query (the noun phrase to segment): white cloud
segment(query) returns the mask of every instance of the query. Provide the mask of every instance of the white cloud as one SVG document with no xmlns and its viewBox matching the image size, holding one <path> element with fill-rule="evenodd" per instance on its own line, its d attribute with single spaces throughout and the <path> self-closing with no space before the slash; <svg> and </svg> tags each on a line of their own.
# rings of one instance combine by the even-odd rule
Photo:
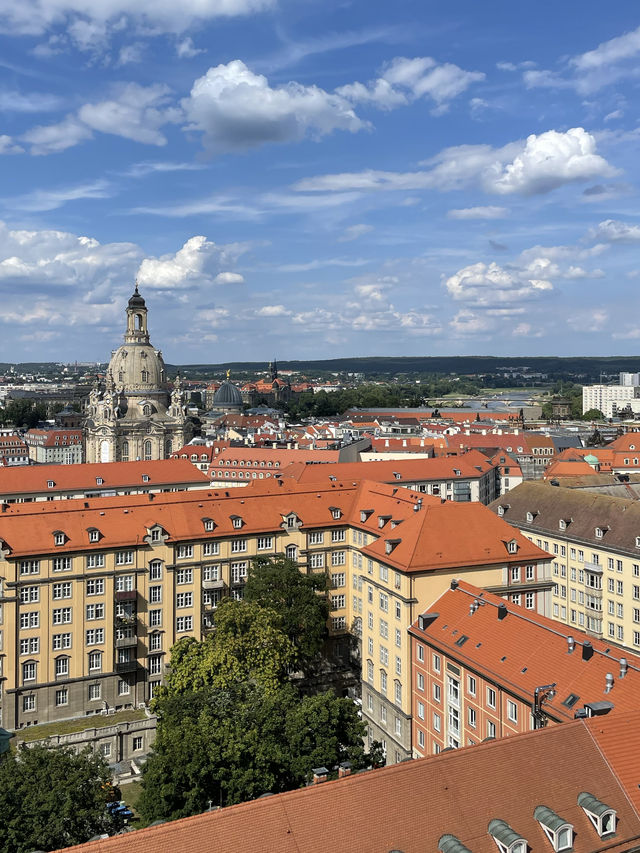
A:
<svg viewBox="0 0 640 853">
<path fill-rule="evenodd" d="M 71 201 L 86 199 L 98 199 L 111 197 L 112 193 L 110 184 L 102 179 L 91 183 L 65 187 L 53 190 L 36 190 L 23 195 L 2 200 L 2 204 L 8 209 L 32 212 L 42 212 L 56 209 Z"/>
<path fill-rule="evenodd" d="M 129 83 L 119 88 L 113 98 L 101 102 L 84 104 L 78 112 L 78 117 L 86 126 L 103 133 L 113 134 L 142 143 L 157 145 L 166 145 L 166 138 L 158 129 L 166 123 L 178 121 L 180 117 L 179 111 L 168 105 L 169 88 L 159 83 L 146 87 L 133 83 Z"/>
<path fill-rule="evenodd" d="M 347 100 L 336 94 L 331 94 L 316 86 L 306 86 L 293 82 L 272 88 L 264 76 L 255 74 L 240 59 L 212 68 L 194 83 L 189 97 L 181 100 L 188 122 L 187 130 L 202 131 L 204 147 L 212 154 L 228 150 L 244 150 L 271 142 L 285 142 L 298 141 L 306 137 L 316 138 L 338 130 L 355 132 L 367 126 L 354 112 Z"/>
<path fill-rule="evenodd" d="M 580 71 L 589 71 L 627 59 L 635 57 L 640 51 L 640 26 L 632 31 L 602 43 L 596 48 L 572 59 L 570 63 Z"/>
<path fill-rule="evenodd" d="M 123 18 L 127 24 L 141 25 L 147 32 L 160 33 L 165 32 L 180 33 L 199 21 L 206 21 L 221 17 L 229 17 L 245 15 L 266 10 L 275 5 L 275 0 L 185 0 L 178 4 L 170 0 L 139 0 L 133 5 L 126 0 L 66 0 L 22 0 L 18 2 L 3 3 L 0 9 L 0 31 L 11 34 L 30 35 L 41 35 L 54 26 L 65 25 L 78 31 L 77 37 L 86 43 L 90 40 L 87 30 L 102 28 L 105 33 L 109 28 L 121 28 Z"/>
<path fill-rule="evenodd" d="M 477 207 L 450 210 L 446 213 L 448 218 L 461 220 L 478 219 L 497 219 L 504 218 L 508 213 L 508 209 L 503 207 L 493 206 L 481 206 Z"/>
<path fill-rule="evenodd" d="M 176 53 L 179 58 L 186 59 L 192 58 L 199 54 L 204 53 L 204 49 L 200 49 L 196 48 L 191 37 L 185 37 L 177 42 L 176 47 Z"/>
<path fill-rule="evenodd" d="M 593 229 L 590 230 L 589 235 L 590 239 L 602 241 L 606 243 L 635 243 L 640 242 L 640 225 L 630 224 L 615 220 L 610 219 L 601 222 Z"/>
<path fill-rule="evenodd" d="M 81 122 L 74 116 L 70 115 L 60 122 L 52 125 L 35 127 L 23 134 L 22 140 L 30 145 L 30 153 L 34 155 L 44 155 L 63 151 L 93 137 L 91 129 L 85 124 Z"/>
<path fill-rule="evenodd" d="M 256 316 L 267 317 L 283 317 L 290 316 L 292 312 L 283 305 L 279 304 L 277 305 L 267 305 L 263 306 L 256 311 Z"/>
<path fill-rule="evenodd" d="M 343 233 L 338 239 L 339 242 L 349 242 L 354 240 L 373 230 L 373 226 L 366 224 L 358 224 L 347 227 Z"/>
<path fill-rule="evenodd" d="M 214 281 L 215 284 L 240 284 L 244 283 L 245 279 L 241 274 L 232 272 L 220 272 L 215 276 Z"/>
<path fill-rule="evenodd" d="M 495 319 L 485 314 L 480 315 L 468 310 L 463 310 L 458 312 L 450 322 L 449 325 L 454 334 L 462 337 L 484 333 L 491 332 L 496 328 L 497 323 Z"/>
<path fill-rule="evenodd" d="M 236 274 L 227 271 L 219 272 L 220 267 L 246 249 L 241 244 L 219 245 L 207 240 L 205 236 L 193 236 L 174 254 L 167 254 L 157 258 L 146 258 L 141 262 L 137 275 L 138 284 L 157 290 L 180 290 L 203 284 L 239 283 Z"/>
<path fill-rule="evenodd" d="M 144 57 L 144 46 L 141 42 L 136 42 L 122 47 L 119 52 L 116 64 L 119 67 L 130 64 L 134 64 L 142 62 Z"/>
<path fill-rule="evenodd" d="M 355 173 L 333 174 L 300 180 L 293 187 L 299 191 L 395 190 L 457 190 L 472 186 L 478 186 L 489 194 L 504 195 L 514 194 L 531 195 L 545 193 L 568 183 L 615 175 L 617 171 L 604 158 L 597 154 L 595 138 L 582 128 L 573 128 L 565 132 L 551 130 L 538 135 L 532 134 L 524 141 L 510 143 L 498 149 L 485 145 L 464 145 L 445 149 L 423 164 L 433 167 L 428 170 L 404 173 L 369 170 Z"/>
<path fill-rule="evenodd" d="M 324 259 L 315 259 L 311 261 L 303 263 L 281 265 L 276 268 L 280 272 L 293 272 L 293 273 L 314 271 L 315 270 L 333 266 L 340 267 L 358 267 L 366 265 L 369 261 L 361 258 L 354 259 L 332 258 L 326 258 Z"/>
<path fill-rule="evenodd" d="M 485 74 L 481 72 L 470 72 L 450 63 L 438 64 L 432 57 L 417 57 L 412 59 L 397 57 L 388 64 L 380 77 L 365 84 L 357 82 L 339 88 L 335 91 L 340 95 L 354 102 L 372 103 L 380 107 L 388 109 L 425 97 L 431 98 L 441 111 L 448 102 L 463 92 L 474 83 L 485 79 Z"/>
<path fill-rule="evenodd" d="M 535 277 L 531 270 L 504 269 L 495 263 L 487 264 L 480 262 L 466 267 L 446 279 L 445 286 L 450 296 L 456 301 L 463 301 L 475 307 L 490 307 L 513 303 L 517 303 L 539 297 L 543 293 L 554 289 L 550 281 Z"/>
<path fill-rule="evenodd" d="M 61 99 L 54 95 L 34 92 L 24 93 L 12 90 L 0 91 L 0 111 L 5 112 L 32 113 L 37 113 L 51 111 L 59 109 L 61 104 Z"/>
<path fill-rule="evenodd" d="M 5 154 L 14 154 L 23 153 L 24 149 L 13 141 L 11 136 L 4 134 L 0 134 L 0 155 Z"/>
</svg>

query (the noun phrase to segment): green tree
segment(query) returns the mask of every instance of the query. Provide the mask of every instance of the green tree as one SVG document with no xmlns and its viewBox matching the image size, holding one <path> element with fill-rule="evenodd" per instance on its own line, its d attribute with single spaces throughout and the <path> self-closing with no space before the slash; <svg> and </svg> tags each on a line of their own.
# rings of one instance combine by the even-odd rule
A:
<svg viewBox="0 0 640 853">
<path fill-rule="evenodd" d="M 325 765 L 331 768 L 336 762 L 350 758 L 358 768 L 366 761 L 362 740 L 364 729 L 353 703 L 329 693 L 300 699 L 294 687 L 288 682 L 270 692 L 257 683 L 236 683 L 222 690 L 210 686 L 198 691 L 163 696 L 158 703 L 158 732 L 152 753 L 143 770 L 143 790 L 137 806 L 145 820 L 172 819 L 202 812 L 211 804 L 223 806 L 255 798 L 266 792 L 276 793 L 303 785 L 314 766 Z"/>
<path fill-rule="evenodd" d="M 0 757 L 0 850 L 22 853 L 36 849 L 48 851 L 85 842 L 94 835 L 114 832 L 118 827 L 116 820 L 106 812 L 110 774 L 104 760 L 88 752 L 77 754 L 71 749 L 49 749 L 38 746 L 13 753 L 6 753 Z"/>
<path fill-rule="evenodd" d="M 326 625 L 329 613 L 329 604 L 326 597 L 327 581 L 325 574 L 314 574 L 306 575 L 301 572 L 296 562 L 281 555 L 270 557 L 256 557 L 251 562 L 245 589 L 245 602 L 253 602 L 278 614 L 281 628 L 295 647 L 295 666 L 306 671 L 318 659 L 327 635 Z"/>
<path fill-rule="evenodd" d="M 18 399 L 16 400 L 10 400 L 4 409 L 0 409 L 0 422 L 3 424 L 12 424 L 19 427 L 24 427 L 31 428 L 36 426 L 38 422 L 47 418 L 47 406 L 41 403 L 34 404 L 30 399 Z"/>
<path fill-rule="evenodd" d="M 281 616 L 274 611 L 261 606 L 257 602 L 226 599 L 218 607 L 215 617 L 215 630 L 201 642 L 189 638 L 179 641 L 171 650 L 171 669 L 166 685 L 170 692 L 193 691 L 208 685 L 223 689 L 235 683 L 252 680 L 262 685 L 267 691 L 274 689 L 285 680 L 296 659 L 296 651 L 292 642 L 283 631 Z"/>
<path fill-rule="evenodd" d="M 605 418 L 602 412 L 598 409 L 592 408 L 584 413 L 581 418 L 586 421 L 604 421 Z"/>
</svg>

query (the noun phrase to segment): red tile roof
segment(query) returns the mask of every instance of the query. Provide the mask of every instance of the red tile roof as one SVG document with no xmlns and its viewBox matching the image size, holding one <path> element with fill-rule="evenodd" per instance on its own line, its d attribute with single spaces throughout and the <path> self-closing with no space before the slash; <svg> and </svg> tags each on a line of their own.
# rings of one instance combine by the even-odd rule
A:
<svg viewBox="0 0 640 853">
<path fill-rule="evenodd" d="M 338 853 L 402 851 L 406 853 L 437 853 L 441 835 L 451 834 L 473 853 L 495 853 L 497 847 L 487 828 L 491 819 L 502 819 L 525 840 L 531 853 L 552 853 L 553 848 L 533 812 L 538 805 L 546 805 L 574 827 L 573 853 L 588 853 L 605 849 L 614 853 L 636 849 L 640 838 L 640 819 L 615 774 L 616 762 L 607 759 L 620 745 L 620 734 L 610 728 L 612 720 L 601 718 L 597 721 L 577 721 L 453 751 L 242 804 L 67 849 L 79 853 L 209 853 L 214 850 L 225 853 Z M 585 790 L 616 811 L 616 834 L 608 839 L 601 839 L 576 799 Z M 640 713 L 633 712 L 624 743 L 628 751 L 640 755 Z M 605 731 L 598 742 L 593 730 L 596 725 Z"/>
</svg>

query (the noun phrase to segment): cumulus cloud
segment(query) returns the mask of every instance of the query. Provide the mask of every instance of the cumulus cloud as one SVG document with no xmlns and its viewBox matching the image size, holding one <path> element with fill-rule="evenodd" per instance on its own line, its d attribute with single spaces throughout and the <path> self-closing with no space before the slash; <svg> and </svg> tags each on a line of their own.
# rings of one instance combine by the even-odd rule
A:
<svg viewBox="0 0 640 853">
<path fill-rule="evenodd" d="M 601 222 L 594 228 L 590 230 L 589 237 L 594 240 L 598 240 L 607 243 L 635 243 L 640 242 L 640 225 L 631 224 L 609 219 Z"/>
<path fill-rule="evenodd" d="M 240 16 L 263 11 L 275 6 L 275 0 L 184 0 L 180 4 L 167 0 L 139 0 L 133 5 L 127 0 L 93 0 L 89 3 L 84 0 L 23 0 L 19 3 L 5 3 L 0 10 L 0 30 L 6 33 L 24 35 L 42 35 L 53 27 L 63 25 L 77 30 L 101 27 L 104 31 L 121 29 L 123 22 L 144 28 L 147 33 L 180 33 L 199 21 L 206 21 L 221 17 Z"/>
<path fill-rule="evenodd" d="M 456 209 L 452 209 L 447 212 L 447 217 L 453 219 L 465 220 L 474 219 L 497 219 L 504 218 L 508 213 L 507 208 L 496 206 L 479 206 L 470 208 Z"/>
<path fill-rule="evenodd" d="M 90 128 L 71 114 L 61 121 L 52 125 L 34 127 L 22 135 L 22 140 L 30 146 L 30 153 L 34 155 L 44 155 L 63 151 L 91 138 L 93 134 Z"/>
<path fill-rule="evenodd" d="M 227 271 L 219 272 L 220 266 L 225 265 L 231 257 L 237 257 L 240 244 L 218 245 L 200 235 L 191 238 L 174 254 L 167 254 L 157 258 L 145 258 L 138 269 L 137 278 L 139 284 L 157 290 L 181 290 L 191 287 L 194 283 L 203 284 L 239 283 L 236 274 Z"/>
<path fill-rule="evenodd" d="M 142 143 L 157 145 L 166 145 L 166 138 L 158 129 L 168 122 L 180 120 L 180 112 L 168 105 L 169 91 L 167 86 L 158 83 L 147 87 L 133 83 L 129 83 L 119 89 L 113 98 L 95 103 L 83 105 L 78 112 L 78 119 L 92 129 L 105 133 L 113 134 Z"/>
<path fill-rule="evenodd" d="M 343 233 L 338 239 L 339 242 L 349 242 L 354 240 L 373 230 L 373 226 L 365 224 L 358 224 L 347 227 Z"/>
<path fill-rule="evenodd" d="M 214 283 L 219 284 L 240 284 L 244 283 L 245 279 L 241 274 L 232 272 L 221 272 L 216 275 L 214 279 Z"/>
<path fill-rule="evenodd" d="M 496 320 L 485 314 L 481 315 L 469 310 L 463 310 L 458 312 L 450 322 L 449 325 L 454 334 L 462 337 L 475 335 L 494 331 L 497 325 Z"/>
<path fill-rule="evenodd" d="M 568 183 L 615 175 L 618 171 L 596 152 L 596 139 L 582 128 L 573 128 L 565 132 L 551 130 L 538 135 L 532 134 L 526 140 L 510 143 L 498 149 L 485 145 L 464 145 L 445 149 L 423 164 L 432 167 L 428 170 L 405 173 L 366 170 L 362 172 L 327 175 L 300 180 L 293 188 L 299 191 L 393 190 L 430 190 L 450 191 L 478 186 L 487 193 L 497 195 L 521 194 L 526 196 L 545 193 Z"/>
<path fill-rule="evenodd" d="M 451 297 L 456 301 L 463 301 L 475 307 L 487 307 L 512 303 L 517 303 L 539 297 L 543 293 L 554 289 L 550 281 L 532 276 L 529 270 L 506 269 L 495 263 L 487 264 L 480 262 L 460 270 L 445 280 L 445 287 Z"/>
<path fill-rule="evenodd" d="M 176 47 L 176 53 L 179 58 L 186 59 L 192 58 L 199 54 L 204 53 L 204 49 L 200 49 L 196 48 L 191 37 L 185 37 L 177 42 Z"/>
<path fill-rule="evenodd" d="M 331 94 L 316 86 L 306 86 L 292 82 L 273 88 L 264 76 L 255 74 L 239 59 L 209 69 L 206 74 L 195 81 L 189 97 L 182 100 L 182 106 L 188 122 L 187 130 L 202 131 L 204 147 L 212 154 L 228 150 L 248 149 L 272 142 L 285 142 L 298 141 L 306 137 L 317 138 L 337 130 L 355 132 L 367 126 L 358 118 L 347 100 L 336 94 Z"/>
<path fill-rule="evenodd" d="M 267 305 L 263 306 L 256 311 L 256 315 L 262 317 L 286 317 L 290 316 L 292 312 L 283 305 L 281 303 L 276 305 Z"/>
<path fill-rule="evenodd" d="M 438 64 L 432 57 L 418 57 L 410 59 L 405 57 L 396 57 L 385 68 L 380 77 L 365 84 L 357 82 L 338 88 L 335 92 L 355 103 L 372 103 L 379 107 L 389 109 L 426 97 L 432 100 L 436 105 L 436 111 L 442 111 L 448 102 L 463 92 L 474 83 L 486 79 L 483 72 L 467 71 L 454 64 L 448 63 Z"/>
</svg>

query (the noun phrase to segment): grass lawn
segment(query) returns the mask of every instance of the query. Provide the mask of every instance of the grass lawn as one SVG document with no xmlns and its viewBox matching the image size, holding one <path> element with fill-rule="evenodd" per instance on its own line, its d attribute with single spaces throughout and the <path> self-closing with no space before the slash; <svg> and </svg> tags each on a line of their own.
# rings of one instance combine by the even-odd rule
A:
<svg viewBox="0 0 640 853">
<path fill-rule="evenodd" d="M 142 789 L 142 783 L 139 781 L 133 781 L 131 782 L 119 785 L 123 799 L 136 816 L 138 816 L 137 805 Z"/>
<path fill-rule="evenodd" d="M 82 731 L 86 729 L 107 727 L 122 723 L 145 719 L 146 715 L 144 710 L 123 710 L 113 715 L 92 715 L 65 721 L 47 723 L 21 729 L 16 732 L 16 740 L 29 742 L 57 735 L 64 735 Z"/>
</svg>

